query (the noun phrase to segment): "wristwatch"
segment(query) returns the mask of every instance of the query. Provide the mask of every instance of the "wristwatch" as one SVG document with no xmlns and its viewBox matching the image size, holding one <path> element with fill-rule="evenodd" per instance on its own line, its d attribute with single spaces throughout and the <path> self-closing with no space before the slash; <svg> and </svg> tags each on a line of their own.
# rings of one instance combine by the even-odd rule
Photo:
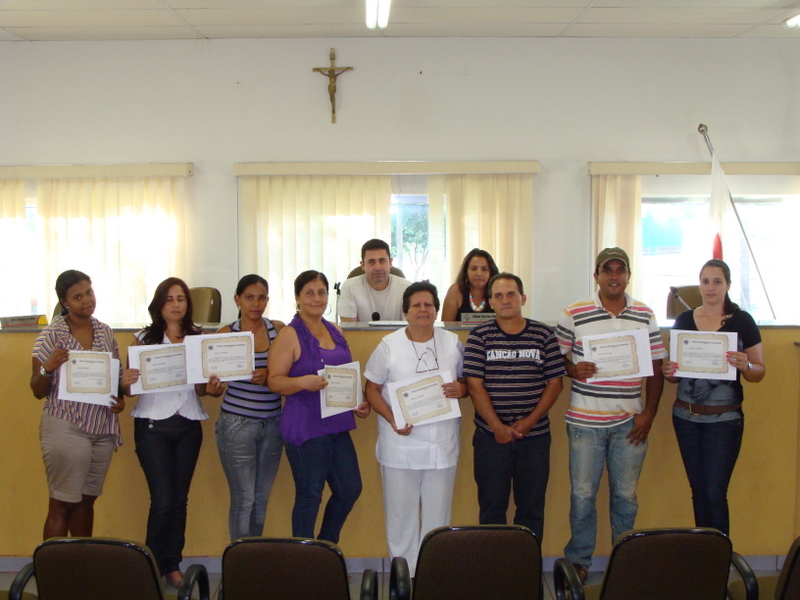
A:
<svg viewBox="0 0 800 600">
<path fill-rule="evenodd" d="M 44 365 L 41 365 L 39 371 L 40 375 L 48 378 L 52 376 L 52 373 L 46 371 Z"/>
</svg>

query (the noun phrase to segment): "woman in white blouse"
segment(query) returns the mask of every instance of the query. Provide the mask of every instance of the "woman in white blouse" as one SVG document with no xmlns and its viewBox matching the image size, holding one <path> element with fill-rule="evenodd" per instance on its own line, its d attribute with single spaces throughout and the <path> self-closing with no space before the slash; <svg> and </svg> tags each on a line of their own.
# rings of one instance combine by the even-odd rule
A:
<svg viewBox="0 0 800 600">
<path fill-rule="evenodd" d="M 391 557 L 404 556 L 414 576 L 420 543 L 427 531 L 450 523 L 453 490 L 460 447 L 460 419 L 451 419 L 428 424 L 408 425 L 398 429 L 390 403 L 386 384 L 449 372 L 453 381 L 442 386 L 445 397 L 457 399 L 467 394 L 462 371 L 464 349 L 456 334 L 434 326 L 440 305 L 435 285 L 425 281 L 414 283 L 405 290 L 403 298 L 403 313 L 409 325 L 384 337 L 370 358 L 365 371 L 367 400 L 380 417 L 376 454 L 381 467 L 387 540 Z"/>
<path fill-rule="evenodd" d="M 200 422 L 208 417 L 198 397 L 207 395 L 220 396 L 225 386 L 213 375 L 210 381 L 187 390 L 140 394 L 132 414 L 135 418 L 134 433 L 137 455 L 148 484 L 151 500 L 147 526 L 146 544 L 152 551 L 160 572 L 170 584 L 179 587 L 182 577 L 179 567 L 184 545 L 188 495 L 203 436 Z M 203 332 L 192 320 L 192 302 L 188 287 L 182 280 L 172 277 L 160 283 L 148 308 L 153 323 L 135 335 L 134 345 L 168 344 L 182 343 L 187 335 L 197 335 Z M 134 381 L 138 379 L 138 371 L 130 368 Z M 130 395 L 129 386 L 125 392 Z"/>
</svg>

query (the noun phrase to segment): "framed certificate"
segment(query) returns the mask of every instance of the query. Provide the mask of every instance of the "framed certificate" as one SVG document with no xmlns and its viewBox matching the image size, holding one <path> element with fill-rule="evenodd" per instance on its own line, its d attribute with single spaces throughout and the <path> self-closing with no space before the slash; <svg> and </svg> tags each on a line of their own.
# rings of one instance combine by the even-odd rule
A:
<svg viewBox="0 0 800 600">
<path fill-rule="evenodd" d="M 211 375 L 217 375 L 221 381 L 248 380 L 252 377 L 254 366 L 254 340 L 252 332 L 234 332 L 230 333 L 188 336 L 184 340 L 184 344 L 187 348 L 187 375 L 189 383 L 200 383 L 207 382 Z"/>
<path fill-rule="evenodd" d="M 325 418 L 356 409 L 363 401 L 363 390 L 361 384 L 361 374 L 360 363 L 356 361 L 336 366 L 330 366 L 318 371 L 318 374 L 326 379 L 328 385 L 320 390 L 320 407 L 321 417 Z"/>
<path fill-rule="evenodd" d="M 416 378 L 387 383 L 386 388 L 394 418 L 396 427 L 400 429 L 409 424 L 416 425 L 432 423 L 460 417 L 461 413 L 458 399 L 447 398 L 442 389 L 442 385 L 453 381 L 452 374 L 448 371 L 444 371 L 434 374 L 421 374 Z"/>
<path fill-rule="evenodd" d="M 678 363 L 679 369 L 673 374 L 677 377 L 681 377 L 701 379 L 736 380 L 736 370 L 734 366 L 728 363 L 727 352 L 737 349 L 738 339 L 736 332 L 708 332 L 681 330 L 671 330 L 670 335 L 670 356 L 672 361 Z"/>
<path fill-rule="evenodd" d="M 118 393 L 120 362 L 108 352 L 82 351 L 69 351 L 69 359 L 59 367 L 59 387 L 58 394 L 60 399 L 110 406 L 112 402 L 112 397 Z"/>
<path fill-rule="evenodd" d="M 192 387 L 188 384 L 186 362 L 186 346 L 182 344 L 171 344 L 167 345 L 147 346 L 132 346 L 129 350 L 130 367 L 140 369 L 140 379 L 130 386 L 132 394 L 157 391 L 167 388 L 173 390 L 179 387 Z"/>
</svg>

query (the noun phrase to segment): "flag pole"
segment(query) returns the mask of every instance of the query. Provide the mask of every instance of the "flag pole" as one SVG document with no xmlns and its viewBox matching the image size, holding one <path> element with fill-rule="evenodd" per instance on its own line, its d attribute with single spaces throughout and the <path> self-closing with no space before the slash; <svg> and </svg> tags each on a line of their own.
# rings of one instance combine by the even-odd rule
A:
<svg viewBox="0 0 800 600">
<path fill-rule="evenodd" d="M 726 185 L 728 195 L 728 199 L 731 207 L 736 218 L 756 270 L 763 290 L 773 318 L 776 319 L 776 315 L 759 266 L 754 253 L 748 236 L 744 228 L 743 223 L 729 189 Z M 714 152 L 712 144 L 708 134 L 708 129 L 707 125 L 701 123 L 698 127 L 698 132 L 703 136 L 709 151 L 713 158 Z"/>
</svg>

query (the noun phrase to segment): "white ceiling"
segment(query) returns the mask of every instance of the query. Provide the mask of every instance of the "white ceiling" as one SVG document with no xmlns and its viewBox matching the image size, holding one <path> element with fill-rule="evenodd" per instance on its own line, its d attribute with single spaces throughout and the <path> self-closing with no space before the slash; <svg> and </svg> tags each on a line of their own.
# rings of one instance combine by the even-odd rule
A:
<svg viewBox="0 0 800 600">
<path fill-rule="evenodd" d="M 393 0 L 388 29 L 371 31 L 365 28 L 364 0 L 0 0 L 0 41 L 125 40 L 262 38 L 367 37 L 683 37 L 746 38 L 800 37 L 800 30 L 787 30 L 781 21 L 800 12 L 800 0 Z"/>
</svg>

